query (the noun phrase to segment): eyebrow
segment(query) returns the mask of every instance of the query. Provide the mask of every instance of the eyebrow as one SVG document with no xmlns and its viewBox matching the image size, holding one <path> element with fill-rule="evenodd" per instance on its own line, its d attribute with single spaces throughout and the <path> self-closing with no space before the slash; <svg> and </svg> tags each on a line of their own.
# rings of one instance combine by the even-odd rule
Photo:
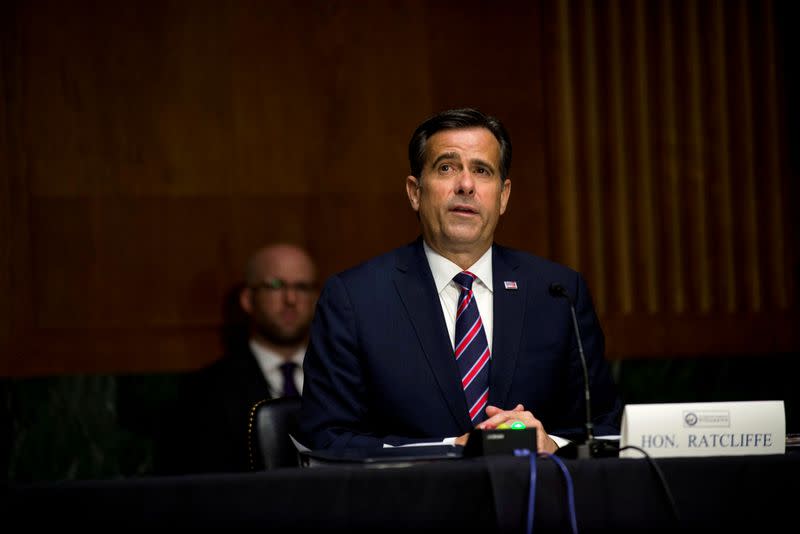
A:
<svg viewBox="0 0 800 534">
<path fill-rule="evenodd" d="M 436 167 L 439 162 L 446 159 L 461 160 L 461 158 L 459 154 L 455 152 L 446 152 L 441 154 L 432 162 L 431 167 Z"/>
<path fill-rule="evenodd" d="M 435 168 L 440 161 L 449 159 L 461 161 L 461 155 L 455 152 L 446 152 L 439 155 L 431 164 L 431 168 Z M 493 173 L 497 172 L 495 167 L 491 164 L 481 159 L 474 159 L 467 162 L 472 165 L 478 164 L 487 168 Z"/>
</svg>

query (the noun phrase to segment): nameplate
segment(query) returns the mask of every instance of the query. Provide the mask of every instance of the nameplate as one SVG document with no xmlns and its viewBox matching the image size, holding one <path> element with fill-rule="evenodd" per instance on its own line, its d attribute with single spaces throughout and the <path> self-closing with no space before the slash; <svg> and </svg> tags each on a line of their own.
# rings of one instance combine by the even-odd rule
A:
<svg viewBox="0 0 800 534">
<path fill-rule="evenodd" d="M 620 447 L 631 445 L 644 449 L 652 457 L 684 457 L 783 454 L 786 446 L 784 401 L 744 401 L 735 402 L 638 404 L 626 405 L 623 411 Z M 620 457 L 641 458 L 642 454 L 633 448 L 620 452 Z"/>
</svg>

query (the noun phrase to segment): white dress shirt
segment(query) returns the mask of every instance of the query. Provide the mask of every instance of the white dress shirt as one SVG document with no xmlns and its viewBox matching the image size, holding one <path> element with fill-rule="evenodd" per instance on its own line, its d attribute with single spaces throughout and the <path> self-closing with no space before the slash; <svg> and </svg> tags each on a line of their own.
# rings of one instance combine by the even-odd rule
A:
<svg viewBox="0 0 800 534">
<path fill-rule="evenodd" d="M 453 277 L 463 271 L 460 267 L 432 250 L 427 243 L 423 242 L 425 253 L 432 272 L 448 331 L 451 344 L 455 347 L 455 317 L 461 286 L 453 281 Z M 486 334 L 491 354 L 493 337 L 493 307 L 492 248 L 490 247 L 473 265 L 466 269 L 477 277 L 473 284 L 473 290 Z M 570 442 L 557 436 L 549 435 L 560 448 Z M 456 438 L 445 438 L 444 443 L 453 444 Z M 512 409 L 512 407 L 504 407 L 504 409 Z"/>
<path fill-rule="evenodd" d="M 249 342 L 249 346 L 257 361 L 269 385 L 273 397 L 281 396 L 284 390 L 283 375 L 279 366 L 287 361 L 291 361 L 297 364 L 294 371 L 294 379 L 298 392 L 302 393 L 303 381 L 303 374 L 302 365 L 306 350 L 305 345 L 295 352 L 289 360 L 285 360 L 282 356 L 258 343 L 258 342 L 251 338 Z"/>
<path fill-rule="evenodd" d="M 437 292 L 439 296 L 445 321 L 452 347 L 455 346 L 455 333 L 456 311 L 461 290 L 461 286 L 454 281 L 452 277 L 463 271 L 459 266 L 432 250 L 427 244 L 423 242 L 425 253 L 432 272 Z M 477 277 L 472 286 L 479 312 L 482 320 L 490 351 L 492 350 L 493 310 L 492 256 L 490 247 L 474 264 L 466 269 Z"/>
</svg>

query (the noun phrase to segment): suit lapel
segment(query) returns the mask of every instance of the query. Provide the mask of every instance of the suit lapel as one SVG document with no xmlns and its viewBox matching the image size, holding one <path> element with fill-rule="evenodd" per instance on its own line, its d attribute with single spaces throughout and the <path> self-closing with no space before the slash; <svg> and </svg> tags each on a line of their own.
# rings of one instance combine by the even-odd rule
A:
<svg viewBox="0 0 800 534">
<path fill-rule="evenodd" d="M 493 248 L 493 334 L 489 404 L 505 409 L 512 409 L 514 406 L 506 406 L 507 398 L 511 385 L 518 356 L 524 318 L 527 288 L 524 280 L 519 279 L 518 263 L 509 258 L 506 250 L 496 244 Z M 516 282 L 517 289 L 506 289 L 505 282 Z"/>
<path fill-rule="evenodd" d="M 280 392 L 274 391 L 265 376 L 263 371 L 258 363 L 257 357 L 253 353 L 248 346 L 247 351 L 247 357 L 242 359 L 240 377 L 248 382 L 240 385 L 247 391 L 248 397 L 256 401 L 266 398 L 274 398 L 280 395 Z"/>
<path fill-rule="evenodd" d="M 394 276 L 394 281 L 400 297 L 416 332 L 418 339 L 443 396 L 454 418 L 465 431 L 471 428 L 464 396 L 459 379 L 459 373 L 441 310 L 441 304 L 420 238 L 401 253 Z"/>
</svg>

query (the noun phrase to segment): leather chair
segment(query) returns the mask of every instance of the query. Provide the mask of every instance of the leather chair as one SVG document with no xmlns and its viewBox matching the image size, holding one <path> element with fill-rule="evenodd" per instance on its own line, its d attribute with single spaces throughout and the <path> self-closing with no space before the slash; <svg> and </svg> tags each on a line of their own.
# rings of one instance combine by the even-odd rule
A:
<svg viewBox="0 0 800 534">
<path fill-rule="evenodd" d="M 265 399 L 258 402 L 251 408 L 248 423 L 248 433 L 249 461 L 251 470 L 268 470 L 283 467 L 296 467 L 300 465 L 297 451 L 289 436 L 295 424 L 297 414 L 300 408 L 301 399 L 297 397 L 283 397 L 274 399 Z"/>
</svg>

